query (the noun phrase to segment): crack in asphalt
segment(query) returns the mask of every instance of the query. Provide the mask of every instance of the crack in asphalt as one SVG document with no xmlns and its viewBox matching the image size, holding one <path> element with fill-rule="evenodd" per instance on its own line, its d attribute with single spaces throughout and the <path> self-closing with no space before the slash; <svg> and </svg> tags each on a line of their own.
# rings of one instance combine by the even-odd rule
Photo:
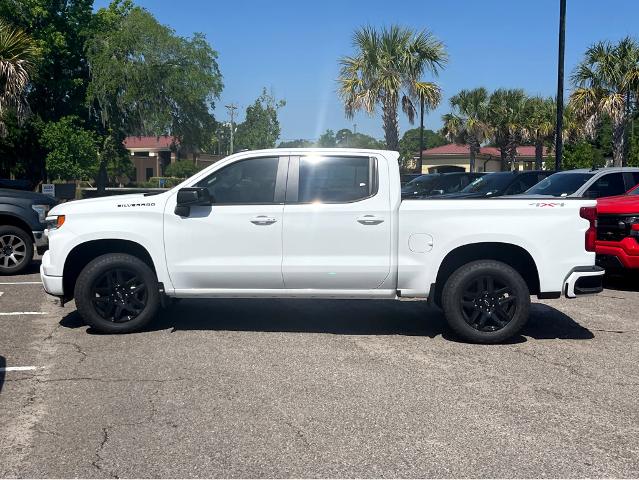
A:
<svg viewBox="0 0 639 480">
<path fill-rule="evenodd" d="M 283 422 L 292 429 L 293 429 L 295 433 L 295 437 L 300 440 L 304 444 L 306 448 L 310 449 L 312 447 L 311 446 L 305 435 L 300 427 L 294 424 L 290 421 L 286 420 Z"/>
<path fill-rule="evenodd" d="M 118 427 L 134 427 L 151 423 L 153 422 L 158 413 L 158 409 L 154 402 L 154 398 L 160 393 L 160 386 L 149 396 L 148 400 L 151 408 L 148 418 L 135 422 L 127 422 L 114 424 L 110 424 L 102 428 L 102 438 L 94 453 L 94 460 L 90 463 L 96 470 L 107 474 L 112 478 L 118 479 L 121 477 L 113 470 L 109 470 L 103 466 L 105 460 L 102 456 L 102 452 L 112 437 L 109 432 Z"/>
<path fill-rule="evenodd" d="M 551 365 L 556 367 L 560 367 L 567 370 L 571 374 L 583 378 L 589 379 L 593 379 L 593 377 L 586 375 L 582 373 L 575 367 L 571 365 L 546 359 L 537 355 L 533 353 L 518 349 L 513 350 L 525 356 L 530 357 L 545 364 Z"/>
<path fill-rule="evenodd" d="M 81 358 L 80 358 L 78 363 L 81 363 L 85 361 L 88 356 L 88 354 L 82 350 L 82 349 L 77 343 L 73 342 L 57 342 L 56 345 L 66 345 L 71 346 L 75 349 L 77 353 L 81 355 Z"/>
</svg>

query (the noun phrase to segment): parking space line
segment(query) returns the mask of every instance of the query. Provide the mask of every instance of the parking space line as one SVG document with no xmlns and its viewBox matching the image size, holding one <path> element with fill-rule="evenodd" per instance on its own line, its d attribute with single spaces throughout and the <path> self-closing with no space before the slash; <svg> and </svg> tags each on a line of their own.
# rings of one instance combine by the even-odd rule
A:
<svg viewBox="0 0 639 480">
<path fill-rule="evenodd" d="M 49 313 L 47 312 L 0 312 L 0 316 L 11 316 L 30 315 L 45 315 Z"/>
<path fill-rule="evenodd" d="M 0 285 L 38 285 L 43 283 L 39 281 L 26 281 L 24 282 L 0 282 Z"/>
<path fill-rule="evenodd" d="M 2 367 L 0 368 L 0 372 L 19 371 L 30 371 L 35 370 L 39 367 L 33 366 L 17 366 L 15 367 Z"/>
</svg>

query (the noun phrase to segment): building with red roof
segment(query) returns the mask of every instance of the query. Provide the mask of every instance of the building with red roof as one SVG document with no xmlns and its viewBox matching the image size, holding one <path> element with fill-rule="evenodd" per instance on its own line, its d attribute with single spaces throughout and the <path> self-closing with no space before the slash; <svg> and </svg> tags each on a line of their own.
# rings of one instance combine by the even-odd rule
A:
<svg viewBox="0 0 639 480">
<path fill-rule="evenodd" d="M 423 160 L 422 167 L 422 173 L 444 173 L 470 170 L 470 145 L 452 143 L 445 145 L 423 150 L 422 155 Z M 475 160 L 475 170 L 479 172 L 492 172 L 501 170 L 501 160 L 500 149 L 496 147 L 481 147 L 480 151 Z M 533 170 L 535 162 L 535 146 L 521 146 L 517 148 L 516 168 L 520 170 Z M 545 162 L 549 157 L 549 151 L 544 147 L 543 153 Z M 415 159 L 419 158 L 417 153 Z"/>
</svg>

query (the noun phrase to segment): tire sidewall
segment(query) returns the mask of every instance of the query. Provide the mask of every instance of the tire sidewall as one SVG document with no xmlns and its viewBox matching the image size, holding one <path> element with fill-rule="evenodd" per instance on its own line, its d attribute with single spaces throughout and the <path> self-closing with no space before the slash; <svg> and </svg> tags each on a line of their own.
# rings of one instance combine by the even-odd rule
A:
<svg viewBox="0 0 639 480">
<path fill-rule="evenodd" d="M 76 282 L 74 294 L 77 310 L 89 326 L 102 333 L 127 333 L 141 329 L 154 319 L 160 303 L 160 296 L 157 278 L 155 274 L 148 265 L 136 257 L 125 254 L 105 254 L 91 261 L 81 272 Z M 145 309 L 136 317 L 129 321 L 121 323 L 112 322 L 101 317 L 96 311 L 92 301 L 92 287 L 95 281 L 106 272 L 115 268 L 125 268 L 135 271 L 144 281 L 147 287 L 147 301 Z"/>
<path fill-rule="evenodd" d="M 22 262 L 13 267 L 9 268 L 0 267 L 0 275 L 14 275 L 26 269 L 31 263 L 34 252 L 33 241 L 30 234 L 21 228 L 12 226 L 0 226 L 0 236 L 9 234 L 17 236 L 25 243 L 26 249 L 26 254 Z"/>
<path fill-rule="evenodd" d="M 442 304 L 447 322 L 452 329 L 465 340 L 475 343 L 497 343 L 505 341 L 518 333 L 528 320 L 530 308 L 530 294 L 527 284 L 518 272 L 508 265 L 499 261 L 482 260 L 469 263 L 461 267 L 451 275 L 445 285 L 442 297 Z M 492 332 L 482 332 L 472 327 L 465 321 L 462 311 L 461 304 L 464 286 L 476 276 L 491 275 L 499 277 L 505 281 L 512 289 L 517 298 L 515 315 L 511 321 L 502 329 Z"/>
</svg>

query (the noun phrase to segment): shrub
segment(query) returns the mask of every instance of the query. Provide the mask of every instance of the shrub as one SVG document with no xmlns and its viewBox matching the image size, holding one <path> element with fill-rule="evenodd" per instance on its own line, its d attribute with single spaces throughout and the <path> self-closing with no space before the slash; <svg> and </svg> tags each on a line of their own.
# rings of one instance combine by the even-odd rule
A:
<svg viewBox="0 0 639 480">
<path fill-rule="evenodd" d="M 199 171 L 199 168 L 195 164 L 195 163 L 189 160 L 180 160 L 167 166 L 164 173 L 165 173 L 167 177 L 175 177 L 184 179 L 189 177 L 193 175 Z"/>
</svg>

